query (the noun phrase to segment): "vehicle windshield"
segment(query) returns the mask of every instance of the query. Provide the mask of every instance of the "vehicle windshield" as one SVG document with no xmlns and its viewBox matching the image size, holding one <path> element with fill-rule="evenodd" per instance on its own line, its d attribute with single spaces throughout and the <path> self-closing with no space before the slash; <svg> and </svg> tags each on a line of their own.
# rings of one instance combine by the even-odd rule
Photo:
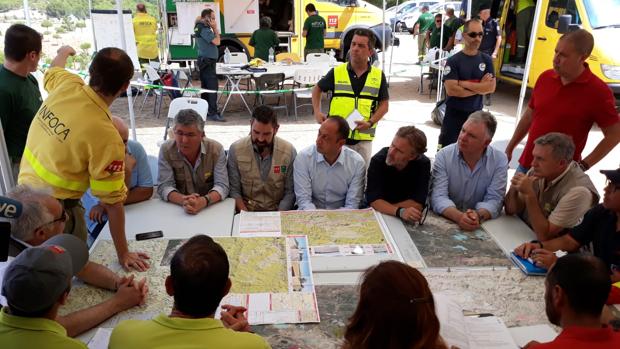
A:
<svg viewBox="0 0 620 349">
<path fill-rule="evenodd" d="M 618 15 L 620 12 L 620 0 L 584 0 L 584 3 L 589 21 L 593 29 L 599 29 L 607 27 L 620 27 L 620 16 Z"/>
</svg>

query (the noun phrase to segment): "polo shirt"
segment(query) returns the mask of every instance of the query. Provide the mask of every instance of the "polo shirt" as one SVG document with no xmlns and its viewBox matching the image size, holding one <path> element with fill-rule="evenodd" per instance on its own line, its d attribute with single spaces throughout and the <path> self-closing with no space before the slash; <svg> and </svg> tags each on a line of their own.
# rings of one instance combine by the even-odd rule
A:
<svg viewBox="0 0 620 349">
<path fill-rule="evenodd" d="M 159 349 L 175 349 L 179 348 L 190 349 L 266 349 L 271 347 L 263 338 L 255 334 L 244 332 L 238 332 L 225 328 L 220 320 L 209 318 L 201 318 L 195 319 L 172 317 L 161 314 L 150 320 L 128 320 L 120 322 L 114 329 L 111 335 L 108 349 L 142 348 Z"/>
<path fill-rule="evenodd" d="M 434 16 L 433 14 L 429 12 L 425 12 L 420 15 L 414 25 L 419 24 L 419 32 L 422 36 L 423 35 L 428 31 L 432 29 L 434 24 Z"/>
<path fill-rule="evenodd" d="M 26 77 L 20 76 L 0 65 L 0 119 L 3 130 L 8 153 L 11 159 L 18 160 L 21 158 L 25 145 L 30 125 L 37 111 L 41 105 L 42 99 L 37 81 L 31 73 Z"/>
<path fill-rule="evenodd" d="M 593 254 L 604 262 L 611 273 L 611 264 L 620 265 L 620 231 L 616 230 L 617 215 L 612 211 L 605 208 L 602 204 L 598 204 L 585 213 L 582 223 L 570 229 L 569 234 L 574 239 L 582 246 L 586 246 L 592 243 L 593 250 Z"/>
<path fill-rule="evenodd" d="M 307 31 L 306 41 L 305 45 L 305 49 L 324 49 L 324 35 L 326 28 L 326 23 L 324 18 L 316 14 L 315 15 L 309 16 L 304 22 L 303 30 Z"/>
<path fill-rule="evenodd" d="M 496 46 L 497 38 L 500 34 L 499 23 L 498 25 L 497 20 L 490 18 L 486 22 L 482 23 L 484 35 L 480 45 L 479 50 L 490 55 L 492 54 Z"/>
<path fill-rule="evenodd" d="M 254 57 L 259 58 L 267 62 L 269 58 L 269 49 L 272 48 L 275 50 L 279 44 L 279 40 L 277 36 L 276 32 L 271 29 L 267 28 L 261 28 L 253 32 L 249 44 L 255 48 Z"/>
<path fill-rule="evenodd" d="M 611 327 L 605 326 L 598 328 L 591 328 L 572 326 L 570 326 L 563 329 L 562 331 L 553 341 L 533 346 L 530 348 L 543 349 L 569 348 L 572 349 L 603 349 L 620 348 L 620 332 L 616 332 L 611 329 Z"/>
<path fill-rule="evenodd" d="M 379 199 L 382 199 L 392 204 L 406 200 L 413 200 L 423 205 L 425 204 L 429 186 L 430 176 L 430 160 L 424 155 L 420 155 L 417 159 L 411 160 L 403 170 L 398 170 L 394 167 L 386 164 L 387 154 L 390 147 L 385 147 L 375 154 L 371 159 L 367 174 L 366 201 L 371 203 Z"/>
<path fill-rule="evenodd" d="M 351 81 L 351 86 L 355 95 L 359 95 L 365 84 L 368 74 L 370 71 L 370 64 L 368 65 L 368 69 L 358 77 L 355 73 L 350 63 L 346 63 L 350 81 Z M 318 85 L 322 92 L 334 91 L 335 85 L 334 68 L 332 68 L 324 77 L 319 80 Z M 378 95 L 378 100 L 381 101 L 389 99 L 389 95 L 387 83 L 387 79 L 382 71 L 382 75 L 380 87 Z"/>
<path fill-rule="evenodd" d="M 430 37 L 429 45 L 431 48 L 438 47 L 440 42 L 441 36 L 441 27 L 437 27 L 436 25 L 432 27 Z M 443 25 L 444 30 L 442 43 L 441 48 L 444 48 L 448 42 L 453 33 L 450 27 L 446 25 Z"/>
<path fill-rule="evenodd" d="M 58 322 L 44 318 L 29 318 L 12 315 L 7 313 L 4 307 L 0 312 L 0 348 L 26 348 L 49 349 L 84 349 L 88 347 L 85 344 L 77 340 L 67 336 L 66 330 Z"/>
<path fill-rule="evenodd" d="M 532 122 L 530 126 L 528 138 L 519 162 L 523 167 L 527 168 L 531 166 L 534 141 L 541 136 L 551 132 L 559 132 L 572 136 L 575 145 L 574 160 L 581 161 L 581 154 L 586 144 L 589 132 L 594 122 L 601 128 L 609 127 L 620 121 L 618 114 L 615 109 L 615 99 L 611 90 L 603 81 L 592 73 L 587 63 L 585 63 L 585 70 L 576 80 L 566 85 L 562 84 L 560 76 L 552 69 L 548 70 L 541 74 L 536 83 L 528 105 L 533 111 Z"/>
<path fill-rule="evenodd" d="M 194 32 L 195 41 L 199 57 L 204 57 L 218 60 L 219 54 L 218 46 L 212 43 L 216 36 L 215 33 L 211 27 L 207 26 L 201 21 L 197 21 L 195 25 Z"/>
<path fill-rule="evenodd" d="M 451 80 L 463 80 L 475 82 L 479 82 L 485 74 L 489 73 L 495 76 L 493 64 L 491 57 L 487 54 L 480 52 L 472 56 L 466 55 L 462 50 L 447 59 L 444 71 L 444 81 Z M 469 97 L 463 97 L 447 96 L 446 103 L 447 107 L 464 111 L 474 111 L 482 109 L 482 95 L 477 94 Z"/>
</svg>

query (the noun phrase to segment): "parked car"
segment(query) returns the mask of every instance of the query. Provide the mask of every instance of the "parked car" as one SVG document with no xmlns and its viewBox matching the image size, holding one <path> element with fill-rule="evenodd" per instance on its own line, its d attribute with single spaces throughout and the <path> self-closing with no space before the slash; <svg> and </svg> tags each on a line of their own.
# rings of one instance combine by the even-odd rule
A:
<svg viewBox="0 0 620 349">
<path fill-rule="evenodd" d="M 451 1 L 452 2 L 438 3 L 429 7 L 429 11 L 434 14 L 439 13 L 445 14 L 446 8 L 453 8 L 456 16 L 458 16 L 461 8 L 461 2 Z M 410 32 L 413 33 L 413 27 L 415 23 L 421 14 L 420 9 L 416 9 L 416 11 L 413 11 L 404 16 L 403 15 L 401 28 Z"/>
<path fill-rule="evenodd" d="M 426 5 L 430 7 L 434 6 L 439 4 L 439 1 L 407 1 L 397 6 L 399 7 L 396 9 L 391 14 L 389 18 L 391 27 L 393 31 L 403 31 L 407 28 L 403 28 L 404 23 L 403 18 L 414 11 L 419 11 L 422 6 Z M 386 10 L 386 18 L 388 18 L 388 14 Z"/>
</svg>

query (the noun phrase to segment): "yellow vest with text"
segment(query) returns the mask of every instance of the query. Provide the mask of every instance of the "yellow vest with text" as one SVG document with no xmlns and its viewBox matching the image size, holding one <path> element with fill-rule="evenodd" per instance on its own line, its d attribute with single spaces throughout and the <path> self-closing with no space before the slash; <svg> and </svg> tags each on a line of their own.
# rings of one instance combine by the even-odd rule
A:
<svg viewBox="0 0 620 349">
<path fill-rule="evenodd" d="M 367 76 L 366 82 L 358 96 L 354 94 L 347 68 L 348 64 L 342 64 L 334 68 L 334 91 L 330 105 L 329 114 L 347 118 L 356 108 L 364 118 L 365 121 L 369 120 L 378 102 L 379 91 L 381 86 L 382 76 L 382 71 L 378 68 L 371 66 Z M 356 130 L 352 130 L 349 135 L 349 139 L 373 141 L 377 125 L 376 122 L 371 128 L 362 131 Z"/>
<path fill-rule="evenodd" d="M 158 49 L 156 31 L 157 33 L 157 21 L 154 17 L 144 13 L 137 13 L 133 20 L 133 25 L 137 49 L 138 55 L 139 58 L 148 59 L 153 59 L 157 58 L 159 54 Z"/>
<path fill-rule="evenodd" d="M 127 191 L 124 181 L 124 170 L 125 148 L 121 137 L 112 123 L 108 106 L 99 95 L 78 76 L 60 68 L 49 68 L 44 77 L 44 87 L 50 93 L 33 119 L 28 133 L 25 150 L 22 158 L 18 180 L 18 184 L 27 184 L 34 187 L 51 187 L 53 196 L 58 199 L 80 199 L 86 190 L 91 189 L 93 195 L 108 205 L 125 201 Z"/>
</svg>

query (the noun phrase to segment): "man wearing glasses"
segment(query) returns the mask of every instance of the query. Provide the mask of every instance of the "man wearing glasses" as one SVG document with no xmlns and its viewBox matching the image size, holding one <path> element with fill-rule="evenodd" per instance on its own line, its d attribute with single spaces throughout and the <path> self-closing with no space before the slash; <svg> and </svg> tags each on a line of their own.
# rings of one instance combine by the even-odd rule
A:
<svg viewBox="0 0 620 349">
<path fill-rule="evenodd" d="M 578 225 L 570 229 L 568 233 L 560 237 L 544 242 L 534 241 L 525 243 L 515 248 L 514 253 L 524 258 L 531 258 L 537 265 L 548 269 L 554 264 L 557 258 L 554 252 L 560 250 L 571 252 L 578 252 L 581 247 L 592 245 L 592 253 L 604 262 L 611 277 L 612 284 L 620 282 L 620 239 L 618 233 L 620 222 L 620 168 L 613 170 L 604 170 L 600 171 L 607 177 L 607 183 L 604 190 L 603 202 L 590 209 L 585 215 L 583 221 Z"/>
<path fill-rule="evenodd" d="M 447 96 L 445 116 L 442 125 L 438 143 L 438 149 L 456 142 L 463 124 L 471 113 L 482 109 L 482 95 L 495 92 L 496 80 L 492 60 L 490 56 L 478 50 L 484 34 L 482 24 L 477 20 L 473 19 L 466 22 L 463 27 L 464 33 L 463 37 L 464 49 L 456 54 L 448 58 L 444 70 L 444 79 Z"/>
<path fill-rule="evenodd" d="M 220 143 L 205 137 L 204 128 L 205 122 L 198 113 L 190 109 L 183 109 L 174 117 L 174 139 L 169 140 L 161 146 L 159 156 L 159 185 L 157 191 L 162 200 L 171 202 L 181 206 L 188 214 L 196 214 L 203 209 L 227 197 L 229 192 L 229 184 L 226 159 L 223 147 Z"/>
<path fill-rule="evenodd" d="M 144 302 L 148 289 L 144 279 L 137 281 L 133 276 L 127 277 L 121 277 L 103 265 L 87 261 L 83 268 L 75 274 L 80 280 L 91 285 L 117 292 L 111 298 L 99 304 L 61 316 L 56 319 L 67 331 L 68 336 L 73 337 L 96 326 L 115 314 L 140 304 Z M 9 252 L 10 256 L 17 256 L 24 250 L 30 247 L 50 244 L 50 242 L 71 238 L 70 234 L 62 234 L 68 217 L 60 202 L 49 194 L 42 190 L 36 190 L 26 185 L 17 185 L 7 196 L 18 201 L 23 205 L 22 215 L 14 220 Z M 75 239 L 77 244 L 82 243 L 79 239 Z M 87 247 L 83 242 L 84 251 Z"/>
</svg>

